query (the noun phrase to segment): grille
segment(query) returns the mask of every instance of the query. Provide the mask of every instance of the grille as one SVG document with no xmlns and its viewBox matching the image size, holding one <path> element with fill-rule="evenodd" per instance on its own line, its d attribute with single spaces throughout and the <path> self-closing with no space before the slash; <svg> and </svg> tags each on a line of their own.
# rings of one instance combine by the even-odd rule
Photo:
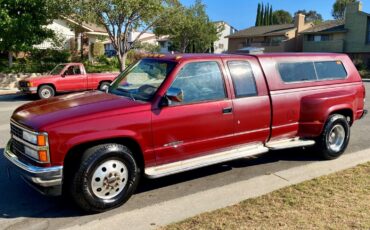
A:
<svg viewBox="0 0 370 230">
<path fill-rule="evenodd" d="M 28 87 L 27 82 L 25 81 L 19 81 L 19 83 L 18 83 L 20 87 Z"/>
<path fill-rule="evenodd" d="M 21 143 L 14 139 L 12 139 L 11 146 L 12 151 L 14 154 L 20 156 L 18 155 L 23 155 L 25 151 L 25 146 Z"/>
<path fill-rule="evenodd" d="M 22 129 L 18 127 L 13 124 L 11 124 L 11 134 L 19 138 L 23 138 L 23 133 Z"/>
</svg>

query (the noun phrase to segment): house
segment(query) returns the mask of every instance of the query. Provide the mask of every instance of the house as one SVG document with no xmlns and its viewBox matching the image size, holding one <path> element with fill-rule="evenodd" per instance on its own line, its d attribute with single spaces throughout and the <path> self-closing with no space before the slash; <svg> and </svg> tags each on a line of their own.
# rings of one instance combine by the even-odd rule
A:
<svg viewBox="0 0 370 230">
<path fill-rule="evenodd" d="M 290 24 L 275 25 L 265 26 L 256 26 L 245 29 L 228 36 L 229 42 L 229 52 L 236 52 L 240 49 L 249 47 L 258 48 L 264 48 L 265 52 L 293 52 L 302 51 L 303 35 L 300 33 L 303 31 L 314 26 L 314 23 L 305 23 L 305 15 L 301 14 L 297 14 L 295 18 L 294 23 Z"/>
<path fill-rule="evenodd" d="M 160 50 L 159 52 L 162 53 L 169 53 L 170 47 L 170 45 L 169 36 L 161 36 L 159 37 L 155 35 L 156 34 L 150 32 L 146 32 L 142 33 L 138 31 L 134 31 L 129 33 L 128 41 L 130 43 L 134 42 L 137 38 L 139 35 L 138 41 L 143 44 L 148 44 L 156 46 L 159 46 Z M 107 53 L 115 53 L 113 46 L 110 41 L 106 41 L 105 43 L 104 41 L 105 51 Z"/>
<path fill-rule="evenodd" d="M 362 2 L 355 2 L 347 5 L 344 20 L 339 20 L 327 21 L 319 25 L 317 25 L 303 32 L 304 36 L 303 51 L 308 52 L 330 52 L 347 53 L 354 59 L 362 61 L 365 65 L 370 66 L 370 14 L 366 13 L 362 11 Z"/>
<path fill-rule="evenodd" d="M 228 51 L 229 41 L 228 36 L 229 36 L 237 32 L 237 30 L 233 27 L 227 23 L 223 21 L 218 21 L 214 22 L 219 30 L 220 35 L 219 39 L 215 42 L 214 43 L 214 48 L 213 52 L 217 54 L 224 53 Z"/>
<path fill-rule="evenodd" d="M 90 48 L 92 44 L 98 41 L 103 41 L 108 39 L 108 34 L 105 28 L 101 26 L 91 23 L 80 23 L 66 17 L 62 17 L 61 19 L 57 19 L 53 20 L 52 24 L 46 26 L 53 31 L 56 35 L 58 42 L 53 41 L 49 39 L 44 41 L 42 44 L 36 45 L 35 44 L 34 48 L 41 49 L 68 49 L 72 51 L 75 51 L 89 57 L 90 61 L 92 58 L 92 52 Z"/>
</svg>

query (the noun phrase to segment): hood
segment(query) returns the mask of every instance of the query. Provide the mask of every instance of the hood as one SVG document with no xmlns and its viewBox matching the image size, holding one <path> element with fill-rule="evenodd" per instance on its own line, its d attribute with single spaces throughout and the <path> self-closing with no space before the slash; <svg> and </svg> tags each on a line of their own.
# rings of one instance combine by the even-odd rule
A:
<svg viewBox="0 0 370 230">
<path fill-rule="evenodd" d="M 24 78 L 23 81 L 36 81 L 43 80 L 47 78 L 53 78 L 59 76 L 57 75 L 43 75 L 39 76 L 33 76 Z"/>
<path fill-rule="evenodd" d="M 136 111 L 149 103 L 139 102 L 123 97 L 98 91 L 90 91 L 88 92 L 76 93 L 33 102 L 26 104 L 16 109 L 13 114 L 12 119 L 25 126 L 37 131 L 45 131 L 41 129 L 46 126 L 55 124 L 62 121 L 70 121 L 75 118 L 82 118 L 95 115 L 100 113 L 102 114 L 114 110 L 125 110 L 125 112 L 131 112 Z"/>
</svg>

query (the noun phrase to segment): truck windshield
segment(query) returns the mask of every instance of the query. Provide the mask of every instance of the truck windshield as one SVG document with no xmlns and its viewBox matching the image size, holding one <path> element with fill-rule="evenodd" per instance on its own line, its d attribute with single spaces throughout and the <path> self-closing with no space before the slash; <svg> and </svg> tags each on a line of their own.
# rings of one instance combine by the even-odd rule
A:
<svg viewBox="0 0 370 230">
<path fill-rule="evenodd" d="M 155 94 L 157 90 L 162 83 L 165 79 L 171 72 L 176 64 L 175 62 L 153 59 L 143 59 L 138 62 L 121 73 L 115 80 L 110 87 L 108 91 L 110 93 L 122 96 L 128 97 L 134 100 L 150 101 Z"/>
<path fill-rule="evenodd" d="M 64 68 L 66 65 L 62 64 L 58 65 L 54 68 L 54 69 L 50 71 L 49 75 L 57 75 L 61 74 L 61 72 Z"/>
</svg>

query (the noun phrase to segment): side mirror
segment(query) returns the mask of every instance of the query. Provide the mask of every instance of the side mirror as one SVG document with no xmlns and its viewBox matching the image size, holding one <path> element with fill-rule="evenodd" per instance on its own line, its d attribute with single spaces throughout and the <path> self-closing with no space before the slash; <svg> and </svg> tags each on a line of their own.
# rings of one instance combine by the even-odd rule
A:
<svg viewBox="0 0 370 230">
<path fill-rule="evenodd" d="M 66 74 L 65 72 L 61 74 L 62 79 L 63 78 L 67 75 Z"/>
<path fill-rule="evenodd" d="M 170 101 L 177 102 L 182 102 L 183 100 L 183 91 L 179 88 L 169 88 L 166 94 L 166 96 Z"/>
</svg>

